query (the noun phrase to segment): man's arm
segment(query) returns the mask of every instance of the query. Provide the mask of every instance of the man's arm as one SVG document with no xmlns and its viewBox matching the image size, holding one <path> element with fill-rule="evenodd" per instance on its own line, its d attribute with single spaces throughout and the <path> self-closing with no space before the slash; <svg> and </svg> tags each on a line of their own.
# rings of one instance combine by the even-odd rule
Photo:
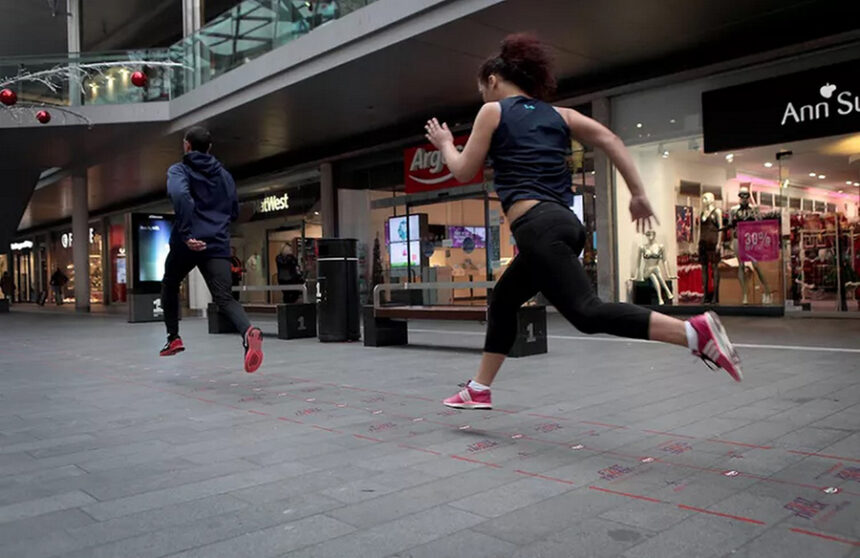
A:
<svg viewBox="0 0 860 558">
<path fill-rule="evenodd" d="M 195 205 L 193 197 L 191 195 L 187 176 L 180 165 L 174 165 L 169 168 L 167 175 L 167 188 L 176 216 L 176 227 L 184 243 L 191 239 L 192 229 L 192 222 Z"/>
</svg>

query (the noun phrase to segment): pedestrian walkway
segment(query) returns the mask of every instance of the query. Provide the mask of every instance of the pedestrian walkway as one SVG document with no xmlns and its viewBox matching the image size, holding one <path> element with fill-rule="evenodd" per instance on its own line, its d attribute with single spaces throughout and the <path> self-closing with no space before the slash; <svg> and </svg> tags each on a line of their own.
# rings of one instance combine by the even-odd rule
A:
<svg viewBox="0 0 860 558">
<path fill-rule="evenodd" d="M 387 348 L 267 338 L 265 366 L 255 375 L 243 373 L 239 336 L 209 336 L 204 319 L 184 319 L 181 330 L 188 350 L 177 358 L 157 358 L 164 336 L 162 324 L 126 324 L 121 316 L 13 311 L 0 317 L 4 338 L 0 350 L 0 556 L 17 558 L 298 557 L 698 557 L 845 557 L 860 554 L 860 321 L 725 319 L 745 361 L 745 381 L 738 385 L 723 372 L 712 372 L 683 350 L 644 342 L 584 336 L 552 318 L 548 354 L 508 362 L 494 389 L 495 411 L 468 412 L 445 408 L 438 403 L 474 372 L 482 340 L 480 325 L 421 323 L 410 329 L 410 346 Z M 263 327 L 274 334 L 274 320 Z"/>
</svg>

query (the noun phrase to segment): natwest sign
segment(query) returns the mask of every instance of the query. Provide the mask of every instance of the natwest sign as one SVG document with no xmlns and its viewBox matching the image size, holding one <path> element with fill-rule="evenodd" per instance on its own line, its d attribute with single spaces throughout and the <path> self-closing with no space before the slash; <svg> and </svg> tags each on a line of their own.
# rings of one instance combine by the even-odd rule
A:
<svg viewBox="0 0 860 558">
<path fill-rule="evenodd" d="M 483 168 L 470 180 L 463 182 L 457 180 L 444 162 L 441 152 L 429 143 L 404 150 L 404 181 L 406 193 L 415 193 L 443 189 L 461 185 L 479 183 L 483 181 Z M 460 152 L 468 141 L 468 136 L 456 136 L 453 142 Z"/>
<path fill-rule="evenodd" d="M 711 152 L 860 132 L 860 60 L 848 62 L 756 82 L 703 93 L 702 98 L 704 140 L 705 152 Z"/>
</svg>

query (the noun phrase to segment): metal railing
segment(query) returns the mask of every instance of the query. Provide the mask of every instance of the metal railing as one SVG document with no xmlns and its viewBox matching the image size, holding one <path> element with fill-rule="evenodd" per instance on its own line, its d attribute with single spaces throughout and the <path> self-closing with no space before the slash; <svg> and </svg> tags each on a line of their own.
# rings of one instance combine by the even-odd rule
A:
<svg viewBox="0 0 860 558">
<path fill-rule="evenodd" d="M 302 299 L 304 303 L 310 303 L 311 301 L 307 284 L 296 284 L 294 285 L 271 285 L 259 286 L 236 286 L 232 287 L 232 292 L 302 292 Z"/>
<path fill-rule="evenodd" d="M 381 292 L 387 292 L 413 290 L 423 291 L 449 289 L 480 288 L 492 289 L 496 286 L 496 281 L 463 281 L 459 282 L 451 282 L 391 283 L 377 284 L 373 290 L 373 305 L 375 309 L 382 308 L 381 299 Z"/>
</svg>

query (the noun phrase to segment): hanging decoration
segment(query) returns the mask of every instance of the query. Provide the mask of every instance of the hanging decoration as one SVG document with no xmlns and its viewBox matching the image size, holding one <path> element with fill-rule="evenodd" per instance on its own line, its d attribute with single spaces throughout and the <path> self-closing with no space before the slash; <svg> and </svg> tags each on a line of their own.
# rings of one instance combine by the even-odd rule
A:
<svg viewBox="0 0 860 558">
<path fill-rule="evenodd" d="M 7 106 L 14 106 L 17 102 L 17 94 L 13 90 L 9 89 L 3 89 L 0 93 L 0 103 Z"/>
<path fill-rule="evenodd" d="M 140 60 L 85 63 L 69 63 L 56 66 L 50 69 L 33 72 L 23 72 L 11 77 L 0 77 L 0 123 L 4 114 L 8 114 L 19 123 L 26 124 L 27 120 L 21 116 L 34 117 L 42 124 L 49 123 L 53 115 L 48 110 L 61 115 L 63 122 L 77 121 L 91 127 L 92 123 L 89 118 L 74 108 L 61 102 L 56 104 L 42 101 L 29 101 L 28 95 L 18 96 L 25 84 L 36 84 L 52 95 L 46 95 L 35 92 L 32 97 L 55 96 L 70 88 L 79 88 L 81 97 L 85 97 L 85 84 L 92 84 L 100 80 L 113 79 L 110 73 L 117 70 L 127 73 L 133 68 L 141 68 L 131 73 L 130 80 L 133 85 L 138 88 L 146 86 L 149 78 L 142 69 L 160 69 L 182 68 L 189 69 L 186 65 L 177 62 Z"/>
<path fill-rule="evenodd" d="M 139 87 L 144 87 L 146 84 L 148 79 L 145 73 L 141 71 L 135 71 L 131 76 L 131 81 L 134 86 Z"/>
</svg>

